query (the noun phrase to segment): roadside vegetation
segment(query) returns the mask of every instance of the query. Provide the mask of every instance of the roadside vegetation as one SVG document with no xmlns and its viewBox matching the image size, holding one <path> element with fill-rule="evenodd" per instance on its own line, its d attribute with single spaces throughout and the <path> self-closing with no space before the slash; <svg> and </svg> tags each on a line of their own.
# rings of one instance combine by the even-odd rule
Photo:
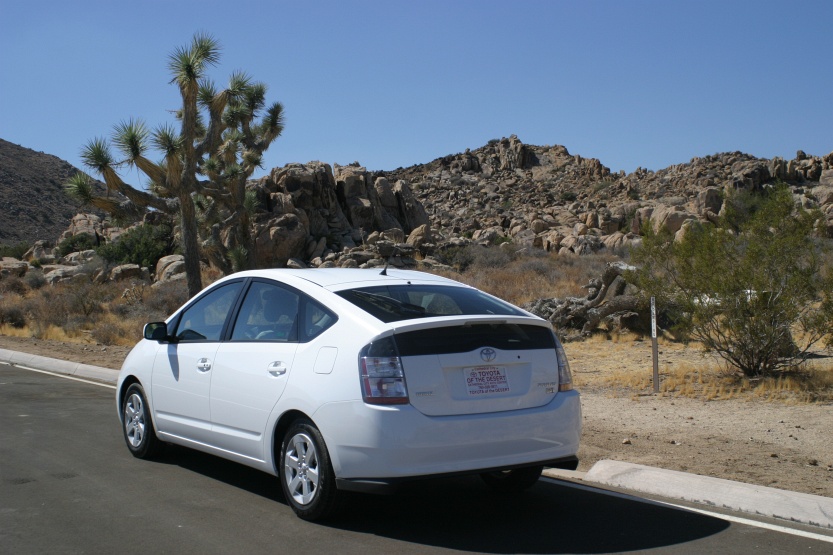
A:
<svg viewBox="0 0 833 555">
<path fill-rule="evenodd" d="M 162 320 L 189 298 L 185 280 L 163 282 L 152 286 L 139 282 L 97 283 L 85 277 L 53 286 L 47 285 L 40 270 L 30 270 L 24 278 L 6 277 L 0 280 L 0 334 L 92 344 L 133 346 L 146 322 Z M 660 396 L 687 397 L 711 401 L 735 399 L 764 399 L 790 403 L 833 402 L 833 351 L 791 322 L 792 340 L 799 345 L 814 344 L 795 364 L 774 368 L 763 374 L 747 374 L 718 354 L 701 354 L 706 346 L 693 334 L 683 335 L 678 328 L 665 330 L 660 338 Z M 588 282 L 602 274 L 607 264 L 622 259 L 611 254 L 557 256 L 540 251 L 515 253 L 507 247 L 470 246 L 434 254 L 451 269 L 434 272 L 461 281 L 518 305 L 541 298 L 586 297 Z M 603 388 L 615 395 L 637 398 L 652 393 L 650 338 L 630 331 L 598 330 L 586 340 L 571 342 L 567 347 L 578 387 Z M 161 255 L 171 245 L 169 234 L 153 235 L 146 230 L 137 232 L 136 240 L 117 242 L 120 261 Z M 830 276 L 833 259 L 818 255 L 818 276 Z M 203 270 L 202 281 L 209 284 L 223 274 L 218 270 Z M 809 310 L 824 306 L 820 301 L 808 302 Z M 670 356 L 683 351 L 685 356 L 669 360 Z M 817 291 L 820 300 L 826 294 Z"/>
<path fill-rule="evenodd" d="M 820 214 L 795 208 L 792 194 L 786 186 L 778 186 L 759 194 L 737 193 L 726 199 L 723 216 L 717 225 L 705 224 L 691 226 L 680 240 L 666 233 L 645 229 L 643 245 L 632 253 L 637 269 L 630 277 L 646 295 L 655 296 L 658 303 L 665 307 L 673 324 L 670 329 L 684 340 L 695 340 L 746 378 L 777 377 L 785 372 L 801 370 L 821 345 L 833 346 L 833 267 L 830 263 L 830 241 L 815 234 L 817 222 L 824 221 Z"/>
</svg>

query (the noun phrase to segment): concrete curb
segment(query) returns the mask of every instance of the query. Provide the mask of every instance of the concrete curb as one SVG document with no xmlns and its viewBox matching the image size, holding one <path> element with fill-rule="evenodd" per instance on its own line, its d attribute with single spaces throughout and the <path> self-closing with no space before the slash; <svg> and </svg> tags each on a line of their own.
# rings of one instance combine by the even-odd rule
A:
<svg viewBox="0 0 833 555">
<path fill-rule="evenodd" d="M 15 366 L 27 367 L 82 378 L 92 379 L 112 384 L 116 384 L 118 377 L 118 370 L 84 364 L 4 349 L 0 349 L 0 361 Z"/>
<path fill-rule="evenodd" d="M 596 463 L 584 476 L 585 481 L 698 503 L 706 505 L 786 520 L 833 530 L 833 498 L 824 497 L 704 476 L 611 460 L 603 460 Z"/>
</svg>

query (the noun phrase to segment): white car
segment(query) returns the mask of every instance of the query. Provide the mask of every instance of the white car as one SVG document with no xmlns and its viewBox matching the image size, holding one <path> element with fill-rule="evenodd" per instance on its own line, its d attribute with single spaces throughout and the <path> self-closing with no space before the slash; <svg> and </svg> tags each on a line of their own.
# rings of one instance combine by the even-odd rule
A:
<svg viewBox="0 0 833 555">
<path fill-rule="evenodd" d="M 545 466 L 575 469 L 581 429 L 579 392 L 573 390 L 567 358 L 549 323 L 499 299 L 455 281 L 416 271 L 345 269 L 274 269 L 239 272 L 215 282 L 165 321 L 147 324 L 142 339 L 126 358 L 118 379 L 117 404 L 127 446 L 136 458 L 153 458 L 166 443 L 179 444 L 250 466 L 279 477 L 286 500 L 298 516 L 312 521 L 333 514 L 344 491 L 383 491 L 404 480 L 452 474 L 480 474 L 487 483 L 501 490 L 525 489 L 536 482 Z"/>
</svg>

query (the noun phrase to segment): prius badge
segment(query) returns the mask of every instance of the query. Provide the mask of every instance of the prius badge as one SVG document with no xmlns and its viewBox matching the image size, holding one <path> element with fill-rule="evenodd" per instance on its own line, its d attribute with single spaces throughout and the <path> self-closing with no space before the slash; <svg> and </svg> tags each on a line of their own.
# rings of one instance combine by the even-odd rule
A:
<svg viewBox="0 0 833 555">
<path fill-rule="evenodd" d="M 496 357 L 496 351 L 491 348 L 485 348 L 480 351 L 480 355 L 481 359 L 485 362 L 489 362 L 493 361 Z"/>
</svg>

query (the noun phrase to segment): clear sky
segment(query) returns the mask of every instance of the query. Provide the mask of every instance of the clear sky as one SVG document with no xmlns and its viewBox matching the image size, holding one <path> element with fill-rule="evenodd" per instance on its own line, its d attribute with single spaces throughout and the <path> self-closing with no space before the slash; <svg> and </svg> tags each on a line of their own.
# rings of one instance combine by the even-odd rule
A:
<svg viewBox="0 0 833 555">
<path fill-rule="evenodd" d="M 372 170 L 391 170 L 482 146 L 491 139 L 516 134 L 526 144 L 566 146 L 571 153 L 599 159 L 614 171 L 644 167 L 655 170 L 717 152 L 740 150 L 761 157 L 793 157 L 798 149 L 820 156 L 833 150 L 833 0 L 761 0 L 737 1 L 613 0 L 585 1 L 505 0 L 225 1 L 209 0 L 0 0 L 0 138 L 57 156 L 81 168 L 79 150 L 91 138 L 110 135 L 113 125 L 134 116 L 152 125 L 175 121 L 169 112 L 178 108 L 178 93 L 167 70 L 167 55 L 200 31 L 213 35 L 222 45 L 222 59 L 209 75 L 221 86 L 234 70 L 244 70 L 269 87 L 267 100 L 285 104 L 286 130 L 265 155 L 266 170 L 291 162 L 360 163 Z"/>
</svg>

